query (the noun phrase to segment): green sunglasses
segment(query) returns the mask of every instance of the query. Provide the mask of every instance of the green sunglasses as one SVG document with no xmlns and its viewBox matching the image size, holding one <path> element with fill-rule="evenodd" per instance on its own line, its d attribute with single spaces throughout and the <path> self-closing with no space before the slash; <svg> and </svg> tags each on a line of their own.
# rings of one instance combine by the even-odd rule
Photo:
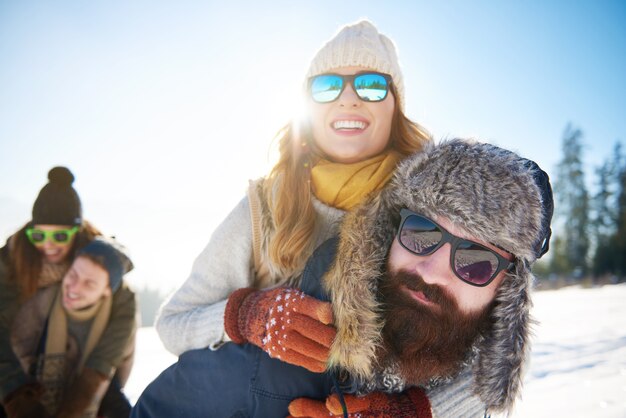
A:
<svg viewBox="0 0 626 418">
<path fill-rule="evenodd" d="M 43 244 L 46 240 L 50 240 L 55 243 L 60 244 L 66 244 L 70 242 L 72 237 L 78 232 L 79 228 L 78 226 L 74 226 L 73 228 L 67 229 L 47 230 L 43 230 L 30 227 L 26 229 L 26 234 L 30 242 L 34 245 Z"/>
</svg>

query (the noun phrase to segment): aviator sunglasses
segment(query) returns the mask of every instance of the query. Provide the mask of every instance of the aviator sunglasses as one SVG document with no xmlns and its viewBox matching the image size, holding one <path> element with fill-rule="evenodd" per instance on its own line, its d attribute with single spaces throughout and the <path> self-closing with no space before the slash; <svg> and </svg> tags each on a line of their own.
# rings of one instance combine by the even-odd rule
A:
<svg viewBox="0 0 626 418">
<path fill-rule="evenodd" d="M 357 95 L 361 100 L 368 102 L 378 102 L 384 100 L 387 96 L 392 80 L 391 75 L 375 72 L 363 72 L 358 74 L 348 75 L 343 75 L 331 73 L 327 73 L 314 76 L 309 79 L 309 89 L 311 96 L 316 103 L 329 103 L 338 99 L 349 82 Z"/>
<path fill-rule="evenodd" d="M 485 287 L 503 270 L 512 270 L 514 263 L 492 250 L 476 242 L 455 236 L 427 217 L 412 212 L 407 209 L 401 209 L 401 221 L 397 236 L 399 243 L 408 251 L 419 256 L 426 256 L 432 254 L 446 243 L 451 243 L 450 265 L 456 276 L 464 282 L 474 286 Z"/>
<path fill-rule="evenodd" d="M 60 244 L 65 244 L 69 242 L 74 234 L 79 230 L 79 226 L 74 226 L 73 228 L 67 229 L 47 230 L 43 230 L 30 227 L 26 229 L 26 234 L 30 242 L 35 245 L 43 244 L 46 240 L 50 240 L 55 243 Z"/>
</svg>

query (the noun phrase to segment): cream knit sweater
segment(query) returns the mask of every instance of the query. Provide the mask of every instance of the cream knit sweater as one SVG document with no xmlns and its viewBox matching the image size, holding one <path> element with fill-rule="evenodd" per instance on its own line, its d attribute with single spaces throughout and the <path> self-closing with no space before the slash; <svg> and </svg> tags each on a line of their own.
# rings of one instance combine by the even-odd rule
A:
<svg viewBox="0 0 626 418">
<path fill-rule="evenodd" d="M 224 330 L 223 317 L 227 298 L 235 290 L 252 285 L 254 279 L 253 270 L 252 226 L 248 198 L 244 197 L 240 202 L 214 232 L 208 244 L 195 261 L 189 278 L 160 308 L 155 325 L 158 333 L 166 349 L 174 354 L 178 355 L 188 350 L 209 347 L 214 349 L 229 339 Z M 315 248 L 336 233 L 344 212 L 314 200 L 314 207 L 317 213 Z"/>
</svg>

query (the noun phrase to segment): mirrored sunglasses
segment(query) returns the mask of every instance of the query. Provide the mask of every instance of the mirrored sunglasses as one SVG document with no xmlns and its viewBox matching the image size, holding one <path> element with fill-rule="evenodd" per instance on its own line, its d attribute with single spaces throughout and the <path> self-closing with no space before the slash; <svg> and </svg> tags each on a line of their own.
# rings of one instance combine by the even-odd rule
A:
<svg viewBox="0 0 626 418">
<path fill-rule="evenodd" d="M 401 221 L 397 236 L 399 243 L 408 251 L 419 256 L 426 256 L 432 254 L 446 243 L 451 243 L 450 263 L 451 269 L 459 279 L 468 284 L 481 287 L 486 286 L 503 270 L 510 270 L 514 267 L 514 263 L 491 249 L 473 241 L 458 237 L 450 233 L 434 221 L 424 216 L 412 212 L 407 209 L 401 209 Z"/>
<path fill-rule="evenodd" d="M 348 83 L 350 83 L 354 91 L 361 100 L 369 102 L 378 102 L 384 100 L 387 96 L 392 80 L 391 75 L 375 72 L 364 72 L 351 75 L 344 75 L 329 73 L 314 76 L 309 79 L 309 89 L 312 99 L 318 103 L 329 103 L 338 99 Z"/>
<path fill-rule="evenodd" d="M 43 244 L 46 240 L 50 240 L 55 243 L 60 244 L 66 244 L 70 242 L 74 234 L 79 230 L 79 226 L 68 229 L 46 230 L 37 229 L 32 227 L 26 229 L 26 234 L 30 242 L 34 245 L 39 245 Z"/>
</svg>

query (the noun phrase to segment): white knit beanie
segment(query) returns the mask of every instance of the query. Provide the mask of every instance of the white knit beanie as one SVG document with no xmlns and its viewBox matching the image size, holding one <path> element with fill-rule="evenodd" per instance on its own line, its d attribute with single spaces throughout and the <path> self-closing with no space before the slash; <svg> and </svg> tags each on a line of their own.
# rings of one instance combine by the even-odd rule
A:
<svg viewBox="0 0 626 418">
<path fill-rule="evenodd" d="M 317 52 L 310 65 L 305 79 L 343 67 L 352 66 L 359 66 L 374 70 L 391 75 L 401 109 L 404 109 L 404 86 L 402 73 L 399 64 L 395 45 L 388 37 L 380 33 L 370 21 L 363 20 L 353 24 L 344 26 L 340 31 Z"/>
</svg>

